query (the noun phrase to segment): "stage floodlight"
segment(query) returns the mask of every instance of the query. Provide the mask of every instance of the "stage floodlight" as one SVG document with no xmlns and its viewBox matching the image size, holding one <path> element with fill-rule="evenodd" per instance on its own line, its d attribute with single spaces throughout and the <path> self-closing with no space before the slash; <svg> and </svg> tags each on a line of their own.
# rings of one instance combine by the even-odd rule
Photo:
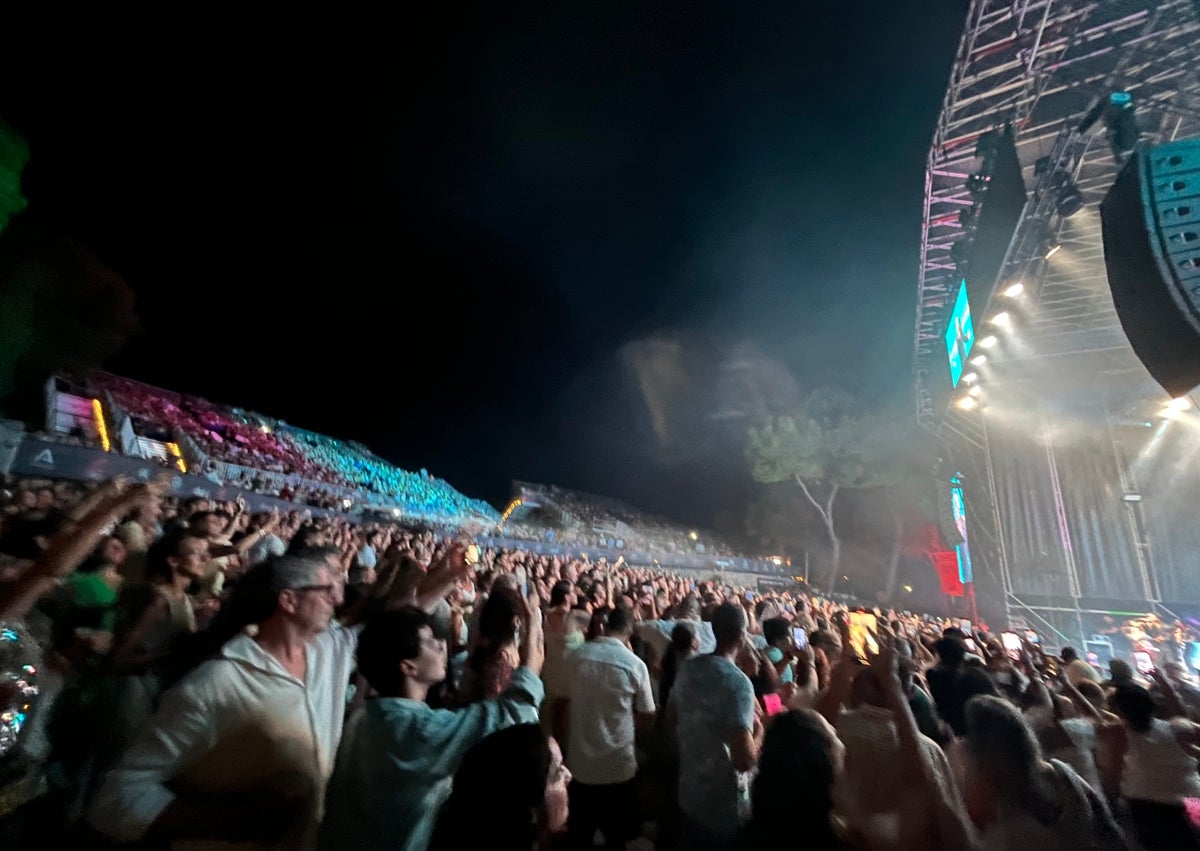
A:
<svg viewBox="0 0 1200 851">
<path fill-rule="evenodd" d="M 975 366 L 981 366 L 986 363 L 988 359 L 986 355 L 981 353 L 970 359 L 970 363 Z"/>
<path fill-rule="evenodd" d="M 1167 408 L 1176 411 L 1185 411 L 1193 406 L 1192 400 L 1188 397 L 1184 396 L 1185 397 L 1178 397 L 1173 399 L 1167 404 Z"/>
<path fill-rule="evenodd" d="M 978 381 L 979 375 L 975 372 L 969 372 L 962 376 L 962 381 L 969 385 L 973 384 Z"/>
<path fill-rule="evenodd" d="M 1012 322 L 1010 314 L 1006 311 L 1002 311 L 992 317 L 990 321 L 994 325 L 1005 328 L 1011 326 Z"/>
<path fill-rule="evenodd" d="M 990 349 L 996 346 L 998 342 L 998 338 L 993 335 L 989 335 L 979 340 L 979 345 L 983 348 Z"/>
<path fill-rule="evenodd" d="M 1064 218 L 1072 216 L 1079 212 L 1084 207 L 1084 197 L 1074 182 L 1067 179 L 1063 184 L 1059 191 L 1056 203 L 1056 212 Z"/>
<path fill-rule="evenodd" d="M 966 182 L 966 187 L 972 199 L 979 200 L 986 194 L 991 179 L 987 175 L 980 173 L 969 175 Z"/>
<path fill-rule="evenodd" d="M 979 404 L 977 400 L 970 396 L 965 396 L 957 401 L 957 406 L 961 409 L 967 411 L 975 409 Z"/>
<path fill-rule="evenodd" d="M 1044 258 L 1048 260 L 1061 250 L 1061 244 L 1055 242 L 1047 246 L 1044 256 Z"/>
<path fill-rule="evenodd" d="M 982 392 L 982 387 L 976 384 L 970 387 L 967 394 L 971 397 L 977 398 L 981 396 Z"/>
<path fill-rule="evenodd" d="M 1024 291 L 1024 285 L 1020 282 L 1015 282 L 1007 287 L 1002 291 L 1002 295 L 1008 298 L 1015 298 L 1020 296 Z"/>
</svg>

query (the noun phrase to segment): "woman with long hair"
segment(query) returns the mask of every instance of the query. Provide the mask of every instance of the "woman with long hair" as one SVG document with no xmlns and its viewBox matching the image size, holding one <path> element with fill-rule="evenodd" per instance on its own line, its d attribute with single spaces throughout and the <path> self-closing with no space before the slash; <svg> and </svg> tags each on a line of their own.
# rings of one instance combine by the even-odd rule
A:
<svg viewBox="0 0 1200 851">
<path fill-rule="evenodd" d="M 496 584 L 483 606 L 479 623 L 479 632 L 470 655 L 459 691 L 459 702 L 463 704 L 495 698 L 503 692 L 519 662 L 517 631 L 524 606 L 520 595 L 508 586 Z"/>
<path fill-rule="evenodd" d="M 762 849 L 777 844 L 780 837 L 802 830 L 805 848 L 817 851 L 840 851 L 850 848 L 834 820 L 834 785 L 843 768 L 844 748 L 832 726 L 819 714 L 810 710 L 791 710 L 775 717 L 767 729 L 758 763 L 758 771 L 751 790 L 752 817 L 745 829 L 743 847 L 747 849 Z"/>
<path fill-rule="evenodd" d="M 452 791 L 443 809 L 430 847 L 432 851 L 465 851 L 482 848 L 521 851 L 549 847 L 552 837 L 565 829 L 568 813 L 567 788 L 571 778 L 556 741 L 546 736 L 536 724 L 525 724 L 511 727 L 486 737 L 467 754 L 455 775 Z"/>
</svg>

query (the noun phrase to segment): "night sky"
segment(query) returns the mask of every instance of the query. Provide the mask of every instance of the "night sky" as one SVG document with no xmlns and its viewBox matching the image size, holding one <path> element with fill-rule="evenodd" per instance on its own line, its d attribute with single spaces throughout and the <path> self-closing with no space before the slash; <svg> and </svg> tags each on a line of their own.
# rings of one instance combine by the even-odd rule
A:
<svg viewBox="0 0 1200 851">
<path fill-rule="evenodd" d="M 23 182 L 31 216 L 86 245 L 136 292 L 143 331 L 108 367 L 121 374 L 283 418 L 292 424 L 362 441 L 408 469 L 427 468 L 467 493 L 503 504 L 512 479 L 547 481 L 616 496 L 697 524 L 740 506 L 749 491 L 740 444 L 749 416 L 825 383 L 882 405 L 908 393 L 923 163 L 966 12 L 966 0 L 899 0 L 891 3 L 583 3 L 461 4 L 437 12 L 404 4 L 389 13 L 303 4 L 206 4 L 183 12 L 90 5 L 73 14 L 47 3 L 5 13 L 0 115 L 27 137 L 33 154 Z"/>
</svg>

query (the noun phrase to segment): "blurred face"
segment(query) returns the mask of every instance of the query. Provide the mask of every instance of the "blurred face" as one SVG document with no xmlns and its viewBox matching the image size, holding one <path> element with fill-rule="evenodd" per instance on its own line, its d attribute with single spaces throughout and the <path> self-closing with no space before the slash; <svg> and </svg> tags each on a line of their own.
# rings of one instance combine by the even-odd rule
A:
<svg viewBox="0 0 1200 851">
<path fill-rule="evenodd" d="M 554 737 L 548 741 L 551 759 L 547 780 L 544 803 L 546 816 L 546 832 L 555 833 L 565 830 L 568 817 L 568 788 L 571 778 L 569 770 L 564 763 L 560 747 Z"/>
<path fill-rule="evenodd" d="M 290 607 L 289 611 L 297 625 L 314 635 L 321 633 L 327 629 L 333 616 L 337 597 L 337 581 L 328 569 L 322 569 L 315 574 L 312 585 L 290 590 L 281 593 L 290 598 Z"/>
<path fill-rule="evenodd" d="M 170 566 L 178 573 L 193 579 L 200 578 L 203 572 L 203 568 L 208 560 L 208 544 L 206 540 L 197 537 L 185 536 L 178 547 L 176 554 L 168 559 Z"/>
<path fill-rule="evenodd" d="M 112 565 L 121 565 L 125 560 L 127 553 L 125 546 L 119 539 L 110 537 L 104 542 L 102 554 L 105 561 Z"/>
<path fill-rule="evenodd" d="M 114 590 L 119 590 L 122 584 L 123 578 L 115 566 L 110 564 L 101 569 L 100 575 L 105 584 Z"/>
<path fill-rule="evenodd" d="M 418 655 L 401 663 L 406 678 L 414 682 L 429 685 L 438 683 L 445 679 L 447 664 L 447 647 L 445 641 L 434 636 L 430 627 L 424 625 L 419 632 L 419 648 Z"/>
</svg>

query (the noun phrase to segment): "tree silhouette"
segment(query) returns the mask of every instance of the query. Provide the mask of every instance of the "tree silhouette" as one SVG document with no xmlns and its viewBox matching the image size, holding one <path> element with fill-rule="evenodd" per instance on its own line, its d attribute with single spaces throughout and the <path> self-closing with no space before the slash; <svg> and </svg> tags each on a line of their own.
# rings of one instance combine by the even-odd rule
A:
<svg viewBox="0 0 1200 851">
<path fill-rule="evenodd" d="M 134 294 L 119 275 L 110 270 L 86 249 L 70 240 L 37 232 L 34 225 L 19 219 L 0 240 L 0 404 L 8 413 L 26 421 L 41 421 L 41 389 L 48 376 L 56 372 L 79 373 L 98 366 L 121 349 L 130 335 L 138 329 Z"/>
<path fill-rule="evenodd" d="M 834 587 L 840 568 L 842 541 L 837 520 L 838 500 L 843 491 L 883 489 L 899 498 L 904 489 L 914 492 L 919 489 L 923 452 L 914 451 L 921 445 L 914 428 L 908 427 L 907 418 L 890 413 L 864 413 L 848 395 L 823 388 L 809 395 L 794 414 L 770 418 L 760 425 L 749 430 L 746 454 L 753 479 L 765 484 L 792 482 L 819 518 L 829 545 L 829 556 L 822 583 L 829 591 Z M 883 577 L 887 595 L 894 591 L 903 527 L 898 510 L 893 510 L 894 542 L 891 559 Z"/>
</svg>

